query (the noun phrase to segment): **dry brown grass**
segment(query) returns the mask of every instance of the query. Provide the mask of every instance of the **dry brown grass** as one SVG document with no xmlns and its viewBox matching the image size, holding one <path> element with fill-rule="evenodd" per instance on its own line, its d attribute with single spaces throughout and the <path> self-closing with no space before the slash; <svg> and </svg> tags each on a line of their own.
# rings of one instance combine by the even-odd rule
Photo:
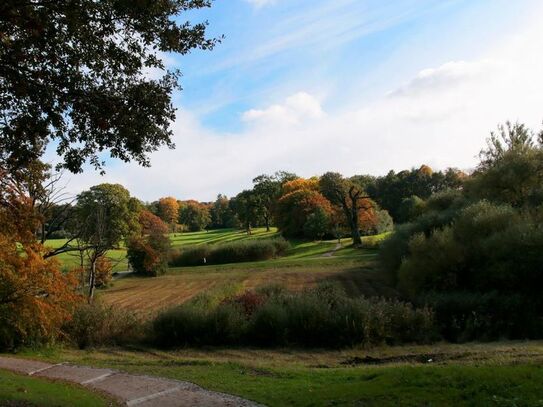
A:
<svg viewBox="0 0 543 407">
<path fill-rule="evenodd" d="M 298 264 L 275 266 L 245 266 L 238 268 L 210 267 L 190 268 L 160 277 L 152 278 L 128 278 L 116 281 L 113 287 L 103 292 L 101 297 L 109 304 L 134 310 L 142 315 L 151 315 L 162 309 L 183 303 L 200 293 L 206 292 L 221 293 L 230 293 L 243 291 L 270 284 L 278 284 L 293 290 L 300 290 L 324 281 L 334 281 L 342 285 L 349 295 L 379 295 L 394 296 L 395 292 L 388 287 L 370 261 L 361 266 L 359 262 L 349 261 L 332 264 Z"/>
</svg>

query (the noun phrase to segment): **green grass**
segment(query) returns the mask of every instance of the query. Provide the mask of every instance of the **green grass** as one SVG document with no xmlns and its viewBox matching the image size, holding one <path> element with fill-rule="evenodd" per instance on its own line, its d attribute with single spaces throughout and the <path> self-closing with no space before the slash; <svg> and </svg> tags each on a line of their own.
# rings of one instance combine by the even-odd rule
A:
<svg viewBox="0 0 543 407">
<path fill-rule="evenodd" d="M 111 261 L 113 265 L 113 271 L 124 271 L 128 269 L 128 262 L 126 256 L 126 250 L 123 248 L 115 250 L 111 250 L 107 252 L 107 256 Z M 74 268 L 80 266 L 80 258 L 78 252 L 66 252 L 54 257 L 60 262 L 63 267 L 70 268 Z M 67 239 L 53 239 L 45 242 L 45 246 L 53 249 L 61 247 L 66 243 Z"/>
<path fill-rule="evenodd" d="M 170 268 L 166 275 L 150 279 L 138 277 L 125 278 L 114 282 L 112 287 L 100 292 L 100 296 L 111 305 L 132 309 L 142 316 L 152 316 L 159 310 L 183 303 L 201 293 L 212 291 L 232 293 L 232 286 L 239 292 L 265 285 L 278 284 L 294 290 L 299 290 L 313 286 L 322 281 L 333 281 L 343 286 L 349 295 L 381 296 L 396 297 L 396 291 L 390 288 L 375 268 L 376 249 L 354 248 L 350 239 L 342 239 L 342 247 L 336 251 L 337 240 L 310 242 L 299 240 L 290 240 L 291 246 L 286 256 L 264 261 L 228 264 Z M 275 229 L 268 233 L 262 228 L 253 230 L 252 238 L 243 233 L 235 230 L 222 230 L 171 235 L 171 239 L 177 239 L 177 248 L 181 244 L 215 244 L 239 239 L 268 238 L 276 233 Z M 385 235 L 374 237 L 381 240 Z M 332 252 L 332 256 L 322 256 Z"/>
<path fill-rule="evenodd" d="M 249 235 L 243 231 L 236 229 L 220 229 L 207 231 L 178 233 L 173 233 L 169 235 L 172 247 L 177 248 L 185 245 L 208 244 L 216 244 L 253 239 L 268 238 L 279 236 L 276 228 L 271 228 L 270 232 L 267 232 L 265 228 L 253 228 L 251 235 Z"/>
<path fill-rule="evenodd" d="M 2 370 L 0 370 L 0 405 L 23 405 L 50 407 L 58 407 L 87 406 L 91 407 L 100 406 L 108 406 L 113 405 L 113 401 L 102 397 L 78 386 L 23 376 Z"/>
<path fill-rule="evenodd" d="M 127 350 L 115 348 L 89 351 L 69 350 L 50 350 L 43 353 L 29 352 L 26 356 L 53 361 L 63 361 L 118 369 L 134 373 L 146 374 L 190 381 L 209 389 L 234 394 L 272 406 L 543 406 L 543 344 L 539 342 L 505 343 L 397 347 L 371 350 L 355 349 L 343 351 L 327 351 L 236 349 L 186 349 L 168 352 L 153 349 Z M 381 359 L 384 364 L 377 366 L 345 364 L 367 356 Z"/>
<path fill-rule="evenodd" d="M 295 239 L 290 239 L 291 247 L 288 251 L 286 256 L 280 259 L 272 260 L 271 262 L 289 260 L 322 260 L 329 261 L 330 260 L 322 255 L 333 252 L 332 258 L 347 257 L 355 257 L 368 254 L 366 252 L 352 246 L 352 239 L 341 239 L 342 248 L 335 250 L 338 240 L 310 241 Z M 254 228 L 251 235 L 236 229 L 225 229 L 195 232 L 169 234 L 173 249 L 188 245 L 209 244 L 217 244 L 254 239 L 265 239 L 280 236 L 276 228 L 272 228 L 268 233 L 265 228 Z M 128 264 L 126 256 L 126 250 L 122 247 L 117 250 L 109 250 L 107 256 L 114 265 L 114 271 L 123 271 L 128 269 Z M 80 261 L 78 252 L 67 252 L 56 257 L 64 267 L 70 268 L 79 266 Z M 373 247 L 382 239 L 386 238 L 387 234 L 375 236 L 363 237 L 363 244 L 369 248 Z M 61 247 L 67 239 L 54 239 L 46 242 L 46 246 L 53 248 Z M 269 265 L 270 261 L 266 261 L 261 266 Z"/>
</svg>

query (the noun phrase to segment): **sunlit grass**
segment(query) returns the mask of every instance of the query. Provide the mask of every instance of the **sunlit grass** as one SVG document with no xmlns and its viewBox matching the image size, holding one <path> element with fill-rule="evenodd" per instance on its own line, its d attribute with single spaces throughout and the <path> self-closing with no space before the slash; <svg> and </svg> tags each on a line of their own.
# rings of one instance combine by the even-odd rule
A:
<svg viewBox="0 0 543 407">
<path fill-rule="evenodd" d="M 53 362 L 66 361 L 79 364 L 113 368 L 140 374 L 146 374 L 190 381 L 210 389 L 234 394 L 272 406 L 540 406 L 543 399 L 543 343 L 535 342 L 509 342 L 480 344 L 388 347 L 371 349 L 350 349 L 339 351 L 288 349 L 269 350 L 246 348 L 227 349 L 221 348 L 195 349 L 191 348 L 169 351 L 146 348 L 131 350 L 115 348 L 86 351 L 64 349 L 41 352 L 31 351 L 24 355 Z M 367 356 L 383 364 L 378 366 L 361 363 Z"/>
<path fill-rule="evenodd" d="M 107 400 L 100 396 L 78 386 L 49 381 L 42 379 L 23 376 L 6 371 L 0 370 L 0 406 L 28 406 L 59 407 L 86 406 L 90 407 L 109 406 L 114 405 L 112 400 Z"/>
</svg>

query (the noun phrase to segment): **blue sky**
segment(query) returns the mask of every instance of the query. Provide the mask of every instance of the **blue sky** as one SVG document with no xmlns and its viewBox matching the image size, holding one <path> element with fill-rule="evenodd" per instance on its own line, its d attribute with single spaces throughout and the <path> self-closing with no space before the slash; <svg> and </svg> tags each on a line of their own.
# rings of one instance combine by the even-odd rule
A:
<svg viewBox="0 0 543 407">
<path fill-rule="evenodd" d="M 211 9 L 190 14 L 194 21 L 209 20 L 209 31 L 212 36 L 225 35 L 224 41 L 212 52 L 195 52 L 187 57 L 175 58 L 175 65 L 182 69 L 184 91 L 175 99 L 178 105 L 197 114 L 203 124 L 219 131 L 239 131 L 243 123 L 240 119 L 244 111 L 256 106 L 263 106 L 277 102 L 286 94 L 292 94 L 302 89 L 307 92 L 326 95 L 326 107 L 333 110 L 353 102 L 360 102 L 392 89 L 419 71 L 421 66 L 439 65 L 450 60 L 468 59 L 479 52 L 497 36 L 506 36 L 523 20 L 531 8 L 531 1 L 481 0 L 424 0 L 392 1 L 372 0 L 284 0 L 253 2 L 242 0 L 217 0 Z"/>
<path fill-rule="evenodd" d="M 181 69 L 183 90 L 174 96 L 178 119 L 172 125 L 177 150 L 164 149 L 151 156 L 152 168 L 108 161 L 107 174 L 102 177 L 88 168 L 83 175 L 71 177 L 70 188 L 75 192 L 101 182 L 120 182 L 140 198 L 148 201 L 169 195 L 184 199 L 212 200 L 219 192 L 231 196 L 251 185 L 252 177 L 284 169 L 308 177 L 336 170 L 348 176 L 358 174 L 384 175 L 389 169 L 400 170 L 427 164 L 437 169 L 452 167 L 471 169 L 476 163 L 476 157 L 490 131 L 506 120 L 520 120 L 535 129 L 540 128 L 543 116 L 543 3 L 536 0 L 216 0 L 212 8 L 197 11 L 183 17 L 195 22 L 209 20 L 209 35 L 226 37 L 212 52 L 196 51 L 184 57 L 167 55 L 167 65 Z"/>
</svg>

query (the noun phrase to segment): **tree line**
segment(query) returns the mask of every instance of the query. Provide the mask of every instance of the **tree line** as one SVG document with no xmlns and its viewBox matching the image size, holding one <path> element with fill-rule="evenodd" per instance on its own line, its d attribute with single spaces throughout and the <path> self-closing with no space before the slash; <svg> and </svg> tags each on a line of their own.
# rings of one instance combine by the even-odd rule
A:
<svg viewBox="0 0 543 407">
<path fill-rule="evenodd" d="M 302 237 L 316 239 L 326 236 L 331 237 L 352 236 L 355 244 L 361 244 L 360 235 L 377 234 L 392 230 L 393 223 L 404 223 L 416 215 L 418 206 L 434 193 L 448 189 L 459 189 L 468 177 L 464 172 L 450 168 L 445 171 L 434 171 L 425 164 L 419 168 L 397 172 L 391 171 L 385 176 L 378 177 L 366 175 L 360 175 L 347 178 L 338 173 L 330 172 L 307 179 L 301 178 L 291 172 L 279 171 L 271 175 L 263 174 L 253 179 L 253 187 L 230 198 L 220 193 L 214 202 L 182 201 L 167 196 L 144 206 L 149 210 L 170 226 L 170 231 L 199 231 L 207 229 L 232 228 L 242 228 L 249 234 L 254 227 L 265 227 L 268 232 L 271 226 L 275 226 L 287 237 Z"/>
</svg>

